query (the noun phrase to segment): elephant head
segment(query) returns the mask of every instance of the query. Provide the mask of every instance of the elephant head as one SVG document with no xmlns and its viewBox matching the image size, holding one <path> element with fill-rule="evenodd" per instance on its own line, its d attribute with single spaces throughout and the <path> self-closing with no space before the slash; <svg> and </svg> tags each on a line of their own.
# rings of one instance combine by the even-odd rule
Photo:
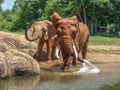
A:
<svg viewBox="0 0 120 90">
<path fill-rule="evenodd" d="M 53 16 L 52 20 L 54 21 L 52 21 L 55 26 L 56 26 L 57 34 L 60 40 L 60 44 L 61 46 L 64 50 L 64 53 L 65 51 L 68 55 L 73 56 L 74 54 L 74 47 L 73 49 L 74 43 L 75 35 L 78 31 L 79 22 L 78 21 L 76 16 L 73 16 L 69 18 L 62 18 L 56 13 L 54 13 Z"/>
<path fill-rule="evenodd" d="M 32 25 L 29 29 L 25 31 L 25 36 L 27 40 L 32 41 L 33 41 L 39 38 L 44 38 L 45 40 L 49 38 L 50 38 L 55 35 L 55 31 L 54 27 L 53 27 L 51 22 L 47 20 L 43 20 L 45 21 L 38 21 L 32 24 Z M 48 32 L 48 29 L 52 29 L 50 30 Z M 50 35 L 47 34 L 50 33 Z"/>
</svg>

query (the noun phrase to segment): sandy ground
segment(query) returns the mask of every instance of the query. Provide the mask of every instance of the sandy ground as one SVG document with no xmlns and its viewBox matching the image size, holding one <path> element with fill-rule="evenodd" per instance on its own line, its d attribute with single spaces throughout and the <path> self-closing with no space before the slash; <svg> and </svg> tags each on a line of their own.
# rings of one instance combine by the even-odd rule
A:
<svg viewBox="0 0 120 90">
<path fill-rule="evenodd" d="M 120 64 L 120 46 L 112 46 L 98 45 L 90 45 L 88 49 L 88 52 L 87 59 L 91 61 L 92 62 L 119 62 Z"/>
</svg>

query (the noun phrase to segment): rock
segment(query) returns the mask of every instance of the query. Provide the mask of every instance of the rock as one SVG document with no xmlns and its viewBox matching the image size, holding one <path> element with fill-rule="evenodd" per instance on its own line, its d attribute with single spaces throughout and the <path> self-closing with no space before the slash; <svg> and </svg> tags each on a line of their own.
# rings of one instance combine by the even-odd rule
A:
<svg viewBox="0 0 120 90">
<path fill-rule="evenodd" d="M 27 54 L 24 53 L 14 49 L 12 49 L 5 52 L 6 57 L 9 67 L 11 70 L 12 75 L 17 75 L 22 74 L 20 75 L 25 74 L 31 74 L 29 75 L 33 74 L 32 75 L 41 73 L 40 72 L 40 66 L 37 62 L 37 61 Z"/>
<path fill-rule="evenodd" d="M 12 47 L 7 44 L 2 40 L 0 40 L 0 51 L 3 52 L 8 51 L 6 50 L 12 49 L 10 48 Z"/>
<path fill-rule="evenodd" d="M 35 55 L 36 51 L 36 49 L 20 49 L 18 50 L 29 55 L 33 57 Z"/>
<path fill-rule="evenodd" d="M 23 74 L 33 75 L 40 74 L 40 66 L 39 64 L 33 57 L 36 52 L 37 48 L 37 44 L 33 42 L 27 41 L 24 36 L 24 35 L 13 34 L 4 32 L 0 32 L 0 78 L 5 78 L 10 77 L 16 75 L 25 75 Z"/>
<path fill-rule="evenodd" d="M 8 63 L 6 61 L 5 56 L 1 51 L 0 53 L 0 78 L 6 78 L 11 76 L 10 69 L 8 67 Z"/>
<path fill-rule="evenodd" d="M 2 46 L 1 44 L 0 47 L 1 49 L 4 45 L 4 50 L 0 50 L 0 51 L 4 52 L 3 51 L 11 49 L 32 49 L 37 50 L 37 44 L 33 42 L 31 42 L 27 40 L 26 40 L 24 35 L 13 34 L 2 32 L 0 32 L 0 42 L 2 42 Z"/>
</svg>

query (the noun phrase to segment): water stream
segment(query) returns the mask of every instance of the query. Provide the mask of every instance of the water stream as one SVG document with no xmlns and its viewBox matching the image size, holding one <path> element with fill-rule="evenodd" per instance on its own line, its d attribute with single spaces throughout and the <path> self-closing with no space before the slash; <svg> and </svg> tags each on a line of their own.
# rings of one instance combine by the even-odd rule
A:
<svg viewBox="0 0 120 90">
<path fill-rule="evenodd" d="M 102 64 L 94 64 L 102 71 L 99 73 L 95 74 L 85 73 L 75 74 L 72 72 L 61 72 L 59 69 L 61 68 L 58 66 L 54 67 L 49 70 L 45 69 L 43 70 L 42 68 L 41 73 L 39 76 L 19 76 L 13 77 L 8 79 L 0 80 L 0 90 L 120 90 L 120 64 L 118 63 L 109 63 L 105 64 L 101 63 Z M 76 67 L 79 68 L 79 66 Z"/>
</svg>

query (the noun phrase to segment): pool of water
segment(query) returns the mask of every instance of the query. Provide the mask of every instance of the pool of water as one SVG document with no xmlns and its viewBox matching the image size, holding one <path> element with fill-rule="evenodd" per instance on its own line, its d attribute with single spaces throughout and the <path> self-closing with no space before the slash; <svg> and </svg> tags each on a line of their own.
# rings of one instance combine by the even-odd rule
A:
<svg viewBox="0 0 120 90">
<path fill-rule="evenodd" d="M 49 70 L 45 69 L 43 69 L 41 70 L 41 74 L 38 76 L 19 76 L 13 77 L 8 79 L 0 80 L 0 90 L 120 90 L 120 64 L 118 63 L 108 63 L 106 64 L 94 64 L 102 71 L 99 73 L 95 74 L 91 74 L 85 73 L 75 74 L 72 72 L 63 72 L 59 71 L 59 66 L 57 66 Z"/>
</svg>

